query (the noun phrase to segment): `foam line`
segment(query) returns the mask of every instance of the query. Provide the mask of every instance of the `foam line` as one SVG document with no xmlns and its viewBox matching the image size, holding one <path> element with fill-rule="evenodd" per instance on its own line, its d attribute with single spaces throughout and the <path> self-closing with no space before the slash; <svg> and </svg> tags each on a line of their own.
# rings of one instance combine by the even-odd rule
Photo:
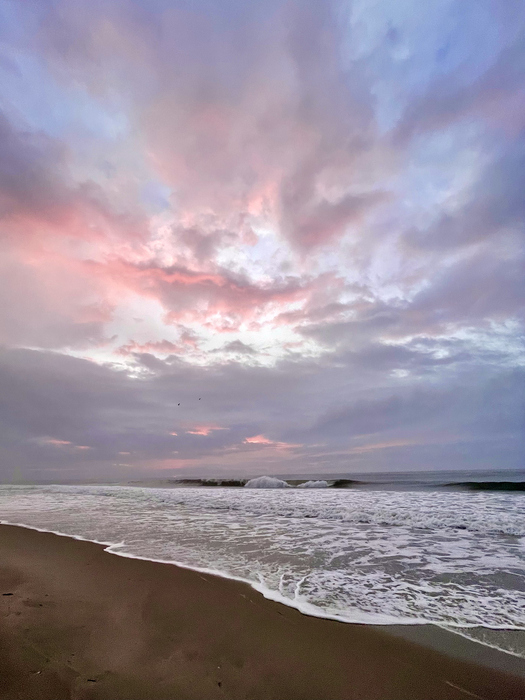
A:
<svg viewBox="0 0 525 700">
<path fill-rule="evenodd" d="M 248 585 L 267 599 L 288 606 L 308 616 L 351 624 L 357 624 L 379 626 L 402 626 L 432 625 L 447 631 L 452 632 L 477 643 L 520 658 L 525 658 L 519 654 L 510 650 L 502 649 L 490 643 L 470 637 L 453 623 L 446 625 L 440 624 L 421 618 L 407 618 L 387 616 L 380 620 L 368 618 L 365 613 L 362 618 L 358 615 L 354 617 L 327 613 L 320 608 L 298 598 L 291 599 L 277 591 L 271 589 L 261 582 L 260 583 L 215 569 L 190 565 L 177 561 L 146 557 L 126 552 L 114 551 L 125 544 L 121 543 L 109 543 L 48 529 L 0 520 L 0 525 L 7 525 L 68 538 L 79 541 L 90 542 L 102 546 L 107 553 L 124 558 L 176 566 L 176 567 L 243 583 Z M 525 631 L 525 627 L 482 626 L 487 629 L 500 630 L 516 630 Z M 481 627 L 478 625 L 469 625 L 473 630 Z M 461 628 L 468 628 L 468 625 L 461 625 Z"/>
<path fill-rule="evenodd" d="M 122 547 L 123 543 L 109 543 L 87 538 L 77 535 L 71 535 L 59 531 L 35 527 L 23 524 L 0 520 L 0 525 L 5 525 L 19 527 L 43 533 L 47 533 L 80 541 L 89 542 L 102 546 L 107 553 L 124 558 L 133 559 L 155 563 L 172 565 L 184 569 L 235 581 L 246 584 L 269 600 L 283 604 L 295 609 L 308 616 L 353 624 L 360 624 L 381 626 L 398 625 L 420 625 L 431 624 L 427 620 L 411 618 L 404 619 L 385 616 L 383 620 L 355 619 L 346 616 L 327 613 L 321 609 L 305 601 L 293 600 L 270 588 L 263 584 L 219 570 L 205 567 L 192 566 L 178 561 L 147 557 L 126 552 L 115 551 L 115 548 Z"/>
</svg>

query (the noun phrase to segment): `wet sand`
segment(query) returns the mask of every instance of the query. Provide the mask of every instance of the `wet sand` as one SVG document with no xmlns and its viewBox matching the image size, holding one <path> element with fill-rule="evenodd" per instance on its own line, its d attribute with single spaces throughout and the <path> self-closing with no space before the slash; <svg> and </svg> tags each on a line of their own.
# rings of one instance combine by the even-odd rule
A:
<svg viewBox="0 0 525 700">
<path fill-rule="evenodd" d="M 490 663 L 490 649 L 468 661 L 450 649 L 450 655 L 373 627 L 346 624 L 308 617 L 288 607 L 267 600 L 245 584 L 169 565 L 123 558 L 105 552 L 103 546 L 3 524 L 0 528 L 0 700 L 53 700 L 70 699 L 143 700 L 230 699 L 261 700 L 396 700 L 525 698 L 525 677 L 513 675 L 520 666 L 510 662 L 506 673 L 504 655 L 494 652 L 494 663 Z"/>
</svg>

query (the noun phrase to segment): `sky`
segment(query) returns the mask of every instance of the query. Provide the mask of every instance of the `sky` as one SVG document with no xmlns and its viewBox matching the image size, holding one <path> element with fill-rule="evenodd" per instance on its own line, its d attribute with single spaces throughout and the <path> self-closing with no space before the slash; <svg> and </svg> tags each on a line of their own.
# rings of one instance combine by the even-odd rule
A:
<svg viewBox="0 0 525 700">
<path fill-rule="evenodd" d="M 525 236 L 525 4 L 509 0 L 251 0 L 0 0 L 0 481 L 124 480 L 192 475 L 322 474 L 376 471 L 523 468 L 525 451 Z"/>
</svg>

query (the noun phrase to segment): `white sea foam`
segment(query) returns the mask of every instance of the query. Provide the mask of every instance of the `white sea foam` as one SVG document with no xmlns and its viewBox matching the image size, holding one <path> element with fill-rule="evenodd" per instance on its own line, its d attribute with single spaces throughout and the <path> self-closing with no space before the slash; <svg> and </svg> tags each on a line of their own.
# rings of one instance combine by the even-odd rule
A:
<svg viewBox="0 0 525 700">
<path fill-rule="evenodd" d="M 428 622 L 461 629 L 463 634 L 476 627 L 525 630 L 525 499 L 521 494 L 475 493 L 390 492 L 317 489 L 153 489 L 109 486 L 0 487 L 0 517 L 4 520 L 104 543 L 113 554 L 164 561 L 249 582 L 264 595 L 314 615 L 353 622 L 380 624 L 419 624 Z"/>
<path fill-rule="evenodd" d="M 322 480 L 311 480 L 302 483 L 298 485 L 298 488 L 328 488 L 328 484 L 326 481 Z"/>
<path fill-rule="evenodd" d="M 278 488 L 290 488 L 290 486 L 287 482 L 277 478 L 273 477 L 266 476 L 262 476 L 251 479 L 245 484 L 245 488 L 255 488 L 259 489 Z"/>
</svg>

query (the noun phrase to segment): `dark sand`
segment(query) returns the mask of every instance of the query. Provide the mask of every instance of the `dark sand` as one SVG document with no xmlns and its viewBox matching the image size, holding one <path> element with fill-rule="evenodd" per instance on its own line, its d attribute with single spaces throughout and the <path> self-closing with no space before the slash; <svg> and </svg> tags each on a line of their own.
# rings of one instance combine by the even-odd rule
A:
<svg viewBox="0 0 525 700">
<path fill-rule="evenodd" d="M 266 600 L 246 585 L 169 565 L 123 558 L 105 552 L 103 546 L 12 526 L 0 526 L 0 699 L 44 699 L 171 700 L 228 698 L 285 700 L 418 699 L 525 698 L 525 679 L 446 655 L 371 627 L 339 623 L 304 616 L 295 610 Z"/>
</svg>

